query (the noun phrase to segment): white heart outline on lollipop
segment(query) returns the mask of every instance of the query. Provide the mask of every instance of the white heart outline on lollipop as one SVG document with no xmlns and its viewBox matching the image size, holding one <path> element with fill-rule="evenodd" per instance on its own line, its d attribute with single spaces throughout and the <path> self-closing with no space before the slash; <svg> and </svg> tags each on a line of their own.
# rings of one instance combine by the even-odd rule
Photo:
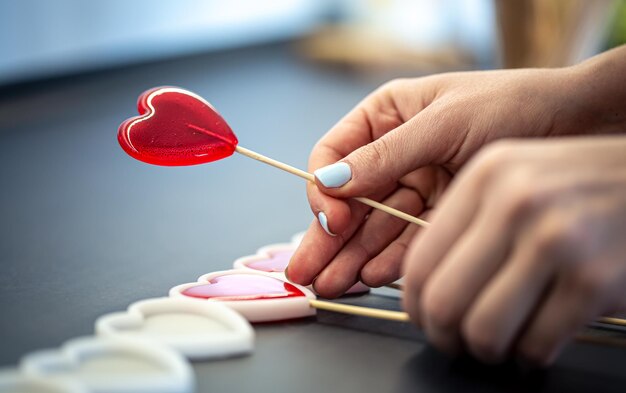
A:
<svg viewBox="0 0 626 393">
<path fill-rule="evenodd" d="M 189 288 L 211 284 L 211 280 L 218 277 L 227 275 L 240 274 L 259 276 L 276 280 L 292 285 L 301 292 L 305 296 L 298 296 L 270 299 L 236 300 L 202 299 L 202 301 L 215 302 L 219 302 L 228 306 L 242 315 L 250 322 L 264 322 L 302 318 L 315 315 L 316 311 L 310 304 L 309 300 L 316 299 L 315 295 L 305 287 L 291 283 L 274 275 L 250 269 L 233 269 L 231 270 L 219 271 L 206 274 L 200 277 L 197 282 L 181 284 L 170 289 L 169 294 L 172 297 L 189 297 L 182 293 Z"/>
<path fill-rule="evenodd" d="M 27 375 L 56 378 L 70 378 L 78 381 L 91 392 L 106 393 L 123 392 L 144 393 L 188 393 L 193 392 L 195 384 L 195 378 L 190 365 L 180 354 L 166 347 L 147 340 L 126 340 L 91 337 L 82 337 L 67 341 L 60 348 L 37 351 L 26 355 L 20 361 L 20 371 Z M 81 376 L 78 370 L 90 361 L 99 357 L 105 360 L 107 356 L 113 356 L 120 357 L 127 356 L 133 359 L 143 361 L 159 371 L 146 376 L 139 376 L 128 373 L 122 374 L 113 371 L 107 372 L 103 370 L 102 375 Z"/>
<path fill-rule="evenodd" d="M 125 312 L 119 312 L 104 315 L 98 318 L 95 324 L 96 334 L 103 337 L 134 339 L 138 337 L 156 341 L 177 351 L 190 359 L 200 359 L 221 358 L 251 353 L 254 347 L 254 331 L 246 319 L 230 308 L 217 302 L 208 302 L 187 297 L 174 298 L 170 297 L 163 297 L 142 300 L 131 304 Z M 188 334 L 182 334 L 182 325 L 177 325 L 180 333 L 162 333 L 154 334 L 137 332 L 138 328 L 144 327 L 149 317 L 169 314 L 185 314 L 203 317 L 218 324 L 223 330 L 210 330 Z"/>
</svg>

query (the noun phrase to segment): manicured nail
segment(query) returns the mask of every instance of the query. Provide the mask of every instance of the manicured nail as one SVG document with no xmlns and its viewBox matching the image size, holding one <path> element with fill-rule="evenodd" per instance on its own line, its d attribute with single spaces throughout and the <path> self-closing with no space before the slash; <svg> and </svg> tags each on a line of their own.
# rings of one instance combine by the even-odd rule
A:
<svg viewBox="0 0 626 393">
<path fill-rule="evenodd" d="M 288 271 L 288 267 L 289 266 L 285 267 L 284 274 L 288 281 L 292 281 L 289 278 Z"/>
<path fill-rule="evenodd" d="M 313 173 L 325 187 L 330 188 L 335 188 L 340 187 L 345 184 L 350 180 L 352 176 L 350 167 L 347 163 L 341 162 L 336 163 L 318 169 Z"/>
<path fill-rule="evenodd" d="M 318 219 L 320 224 L 327 234 L 331 236 L 337 236 L 329 230 L 327 217 L 324 212 L 319 212 L 318 215 Z"/>
</svg>

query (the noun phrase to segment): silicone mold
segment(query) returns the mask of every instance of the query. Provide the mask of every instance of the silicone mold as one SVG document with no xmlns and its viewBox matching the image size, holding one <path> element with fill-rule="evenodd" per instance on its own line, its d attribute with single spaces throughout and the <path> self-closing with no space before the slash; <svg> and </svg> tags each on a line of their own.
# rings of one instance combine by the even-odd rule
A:
<svg viewBox="0 0 626 393">
<path fill-rule="evenodd" d="M 126 312 L 113 313 L 102 316 L 96 321 L 96 331 L 98 335 L 105 337 L 136 339 L 141 338 L 155 341 L 176 350 L 190 359 L 203 359 L 232 356 L 250 353 L 254 346 L 254 331 L 246 319 L 225 305 L 215 302 L 207 302 L 186 297 L 172 298 L 165 297 L 144 300 L 131 304 Z"/>
<path fill-rule="evenodd" d="M 282 280 L 287 280 L 284 271 L 288 264 L 291 257 L 295 251 L 299 243 L 282 243 L 270 245 L 260 248 L 255 255 L 245 256 L 237 259 L 233 264 L 234 269 L 244 269 L 263 272 L 274 275 Z M 360 282 L 358 282 L 347 290 L 345 294 L 356 294 L 368 292 L 371 288 Z M 308 289 L 315 292 L 312 286 L 307 286 Z M 299 239 L 298 234 L 293 237 Z"/>
<path fill-rule="evenodd" d="M 60 378 L 48 378 L 22 374 L 16 370 L 7 370 L 0 371 L 0 393 L 84 393 L 88 393 L 87 389 L 76 381 Z"/>
<path fill-rule="evenodd" d="M 309 299 L 315 299 L 315 295 L 306 288 L 288 282 L 268 273 L 240 269 L 215 272 L 201 276 L 197 282 L 178 285 L 170 290 L 170 297 L 190 297 L 223 303 L 241 314 L 250 322 L 265 322 L 307 317 L 315 314 L 315 309 L 310 306 Z"/>
<path fill-rule="evenodd" d="M 150 341 L 132 340 L 120 340 L 90 337 L 70 340 L 59 349 L 43 350 L 26 355 L 21 361 L 20 368 L 24 374 L 39 377 L 77 379 L 88 391 L 98 393 L 130 392 L 143 393 L 185 393 L 192 392 L 194 388 L 194 376 L 190 365 L 181 355 L 166 347 Z"/>
</svg>

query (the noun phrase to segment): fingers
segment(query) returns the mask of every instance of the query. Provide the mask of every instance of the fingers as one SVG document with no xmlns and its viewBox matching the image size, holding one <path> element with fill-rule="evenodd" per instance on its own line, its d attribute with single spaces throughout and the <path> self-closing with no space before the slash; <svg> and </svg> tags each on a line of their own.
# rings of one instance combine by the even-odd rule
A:
<svg viewBox="0 0 626 393">
<path fill-rule="evenodd" d="M 322 191 L 329 195 L 342 198 L 370 195 L 371 191 L 383 185 L 393 184 L 406 174 L 420 167 L 447 162 L 455 153 L 462 140 L 462 135 L 452 122 L 458 122 L 442 115 L 435 104 L 423 110 L 411 119 L 376 139 L 356 149 L 339 161 L 315 170 L 316 182 Z"/>
<path fill-rule="evenodd" d="M 458 177 L 440 203 L 429 228 L 411 244 L 405 260 L 405 286 L 404 306 L 414 322 L 423 325 L 430 340 L 437 346 L 447 352 L 454 353 L 460 349 L 462 341 L 460 329 L 463 320 L 472 304 L 508 256 L 512 234 L 511 217 L 516 204 L 497 198 L 502 195 L 502 189 L 492 189 L 490 185 L 495 168 L 501 167 L 499 159 L 494 159 L 491 152 L 481 156 Z"/>
<path fill-rule="evenodd" d="M 516 349 L 525 360 L 539 366 L 546 366 L 552 363 L 564 345 L 571 339 L 572 335 L 592 319 L 598 306 L 596 297 L 590 296 L 581 297 L 579 293 L 568 290 L 568 284 L 562 281 L 557 283 L 555 288 L 547 295 L 543 305 L 541 305 L 517 344 Z"/>
<path fill-rule="evenodd" d="M 391 89 L 386 85 L 369 95 L 341 120 L 316 144 L 310 156 L 308 169 L 311 173 L 318 169 L 335 163 L 357 149 L 369 143 L 380 134 L 383 134 L 402 124 L 403 120 L 398 114 L 391 98 Z M 319 190 L 316 184 L 308 184 L 307 189 L 307 194 L 312 211 L 321 222 L 329 234 L 341 233 L 345 231 L 350 221 L 350 211 L 346 202 L 342 200 L 330 197 Z M 345 172 L 337 174 L 329 173 L 327 177 L 327 183 L 341 181 L 341 176 L 345 177 Z M 378 190 L 386 186 L 382 184 L 377 184 L 368 191 L 368 196 Z"/>
<path fill-rule="evenodd" d="M 615 275 L 612 269 L 606 269 L 601 262 L 591 264 L 587 261 L 588 255 L 578 248 L 589 235 L 579 230 L 586 221 L 573 211 L 582 211 L 570 205 L 548 203 L 532 214 L 524 214 L 529 218 L 525 225 L 517 225 L 515 251 L 482 292 L 463 321 L 463 335 L 471 352 L 480 359 L 491 362 L 501 361 L 522 334 L 523 338 L 518 349 L 524 357 L 540 365 L 549 364 L 569 337 L 597 312 L 610 291 L 610 286 Z M 591 211 L 596 204 L 588 199 L 584 206 Z M 540 305 L 541 297 L 548 299 Z M 543 196 L 544 203 L 550 198 Z"/>
<path fill-rule="evenodd" d="M 441 200 L 432 218 L 430 227 L 424 231 L 411 242 L 404 259 L 405 292 L 403 298 L 404 309 L 410 314 L 411 318 L 416 325 L 420 325 L 421 306 L 420 302 L 423 288 L 431 274 L 456 242 L 466 231 L 473 219 L 478 209 L 480 191 L 483 181 L 480 180 L 480 175 L 470 170 L 468 175 L 457 177 Z"/>
<path fill-rule="evenodd" d="M 287 275 L 289 280 L 301 285 L 310 285 L 313 281 L 346 243 L 358 228 L 364 218 L 371 208 L 356 201 L 348 201 L 347 203 L 351 213 L 351 217 L 348 227 L 342 232 L 335 236 L 329 236 L 322 227 L 317 220 L 313 221 L 291 259 L 289 263 Z"/>
<path fill-rule="evenodd" d="M 365 266 L 361 269 L 360 278 L 363 283 L 370 287 L 379 287 L 395 281 L 401 277 L 402 260 L 405 254 L 409 244 L 419 229 L 416 225 L 407 225 L 402 232 L 397 238 L 375 257 L 365 264 Z"/>
<path fill-rule="evenodd" d="M 327 265 L 317 278 L 314 285 L 316 292 L 325 297 L 336 297 L 342 294 L 359 280 L 361 270 L 363 266 L 375 257 L 399 236 L 408 224 L 402 220 L 377 210 L 373 210 L 357 231 L 343 246 L 336 256 L 329 261 Z M 401 188 L 382 202 L 388 205 L 402 209 L 412 214 L 420 213 L 422 209 L 422 201 L 420 196 L 413 190 Z"/>
<path fill-rule="evenodd" d="M 541 306 L 535 313 L 517 344 L 516 349 L 522 357 L 531 362 L 541 366 L 546 366 L 552 363 L 562 348 L 584 325 L 608 310 L 619 296 L 624 293 L 623 285 L 617 272 L 609 268 L 610 262 L 601 259 L 595 261 L 584 269 L 573 269 L 560 274 L 559 278 Z"/>
<path fill-rule="evenodd" d="M 392 97 L 395 92 L 394 83 L 382 87 L 367 97 L 349 113 L 318 142 L 311 154 L 309 161 L 309 171 L 314 171 L 319 168 L 336 162 L 353 151 L 369 143 L 374 139 L 397 127 L 405 121 L 404 115 L 414 115 L 407 110 L 407 106 L 412 110 L 419 111 L 422 107 L 420 103 L 410 102 L 398 111 L 395 105 L 396 101 Z M 315 185 L 309 184 L 307 188 L 307 195 L 313 212 L 323 226 L 323 232 L 312 226 L 304 241 L 290 262 L 289 278 L 298 283 L 308 285 L 339 250 L 346 240 L 350 238 L 369 209 L 360 204 L 330 197 L 322 192 Z M 385 195 L 393 189 L 393 185 L 376 184 L 367 194 Z M 328 238 L 336 234 L 340 235 L 333 239 Z M 355 211 L 354 206 L 359 206 Z"/>
<path fill-rule="evenodd" d="M 588 229 L 598 222 L 606 222 L 606 199 L 602 199 L 600 215 L 593 213 L 595 204 L 589 195 L 580 201 L 562 198 L 563 185 L 554 186 L 552 177 L 537 179 L 538 170 L 520 165 L 513 151 L 501 147 L 481 157 L 460 175 L 440 204 L 430 227 L 411 244 L 405 260 L 405 307 L 414 321 L 423 321 L 428 338 L 440 349 L 453 353 L 465 344 L 472 354 L 486 362 L 499 362 L 514 349 L 532 361 L 542 365 L 549 364 L 570 336 L 593 317 L 613 306 L 610 300 L 616 295 L 622 269 L 588 261 L 589 256 L 598 254 L 597 238 L 589 235 Z"/>
<path fill-rule="evenodd" d="M 530 236 L 525 240 L 520 241 L 511 256 L 477 298 L 463 320 L 462 334 L 469 350 L 476 357 L 486 362 L 495 363 L 502 361 L 509 351 L 548 287 L 550 278 L 554 271 L 552 261 L 548 260 L 536 245 L 534 236 Z"/>
<path fill-rule="evenodd" d="M 345 232 L 349 225 L 352 218 L 350 207 L 347 201 L 334 198 L 320 192 L 317 188 L 315 184 L 307 183 L 307 193 L 312 212 L 317 219 L 318 225 L 330 236 L 334 236 Z"/>
<path fill-rule="evenodd" d="M 331 236 L 338 233 L 343 233 L 348 227 L 351 217 L 350 209 L 346 201 L 331 197 L 321 192 L 315 184 L 307 182 L 307 195 L 312 212 L 320 222 L 326 224 L 321 227 Z M 336 150 L 323 139 L 322 139 L 314 149 L 309 160 L 309 171 L 336 161 L 342 157 L 340 152 Z"/>
<path fill-rule="evenodd" d="M 451 247 L 441 262 L 434 270 L 423 287 L 419 307 L 425 332 L 434 344 L 448 352 L 455 353 L 460 350 L 460 331 L 461 323 L 466 316 L 470 307 L 507 257 L 510 232 L 506 221 L 496 211 L 483 207 L 471 225 Z"/>
</svg>

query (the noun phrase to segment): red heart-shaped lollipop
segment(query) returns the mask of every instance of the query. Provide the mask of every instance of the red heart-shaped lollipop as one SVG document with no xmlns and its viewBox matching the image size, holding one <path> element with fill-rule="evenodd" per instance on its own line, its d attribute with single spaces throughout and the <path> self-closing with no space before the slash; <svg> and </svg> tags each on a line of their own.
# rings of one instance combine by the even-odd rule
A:
<svg viewBox="0 0 626 393">
<path fill-rule="evenodd" d="M 301 177 L 311 182 L 315 182 L 314 175 L 239 146 L 236 137 L 226 122 L 208 102 L 194 93 L 175 87 L 160 87 L 143 92 L 138 101 L 138 109 L 141 116 L 128 119 L 119 126 L 118 139 L 121 146 L 130 156 L 150 164 L 169 166 L 181 166 L 207 163 L 230 156 L 236 151 L 249 157 Z M 410 222 L 423 226 L 429 225 L 425 221 L 364 197 L 355 198 L 365 204 Z"/>
<path fill-rule="evenodd" d="M 118 132 L 118 139 L 121 146 L 130 156 L 150 164 L 169 166 L 179 166 L 200 164 L 222 159 L 233 154 L 239 141 L 226 122 L 208 102 L 194 93 L 175 87 L 159 87 L 144 92 L 138 99 L 138 110 L 141 116 L 129 119 L 120 125 Z"/>
</svg>

